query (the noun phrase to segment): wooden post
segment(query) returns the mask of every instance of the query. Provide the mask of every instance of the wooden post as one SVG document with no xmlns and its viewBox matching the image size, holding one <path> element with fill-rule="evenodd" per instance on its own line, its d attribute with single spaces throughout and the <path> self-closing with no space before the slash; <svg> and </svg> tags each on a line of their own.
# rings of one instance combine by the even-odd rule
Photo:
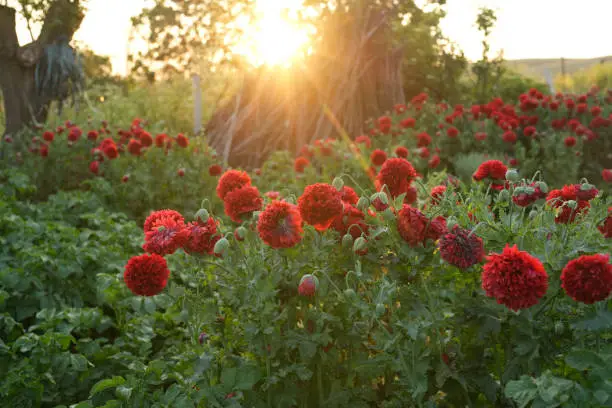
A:
<svg viewBox="0 0 612 408">
<path fill-rule="evenodd" d="M 202 130 L 202 100 L 201 85 L 200 78 L 198 74 L 193 74 L 192 77 L 193 90 L 194 108 L 194 135 L 199 135 Z"/>
</svg>

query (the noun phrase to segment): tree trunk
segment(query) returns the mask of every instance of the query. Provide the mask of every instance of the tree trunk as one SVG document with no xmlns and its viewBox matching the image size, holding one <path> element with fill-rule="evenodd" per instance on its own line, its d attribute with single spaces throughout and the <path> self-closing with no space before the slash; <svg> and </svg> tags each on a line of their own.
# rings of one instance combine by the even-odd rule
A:
<svg viewBox="0 0 612 408">
<path fill-rule="evenodd" d="M 22 47 L 19 46 L 15 25 L 15 9 L 0 5 L 0 89 L 3 93 L 6 128 L 3 136 L 10 135 L 14 137 L 23 129 L 46 120 L 51 99 L 38 94 L 35 82 L 35 75 L 36 65 L 43 55 L 45 46 L 53 43 L 63 37 L 70 40 L 80 25 L 83 17 L 78 0 L 56 0 L 48 10 L 39 37 L 33 42 Z"/>
</svg>

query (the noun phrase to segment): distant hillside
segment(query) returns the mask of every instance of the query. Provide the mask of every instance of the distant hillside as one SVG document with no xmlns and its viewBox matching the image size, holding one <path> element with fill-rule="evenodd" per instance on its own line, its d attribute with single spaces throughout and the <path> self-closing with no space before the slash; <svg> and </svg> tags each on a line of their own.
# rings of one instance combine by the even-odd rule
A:
<svg viewBox="0 0 612 408">
<path fill-rule="evenodd" d="M 545 79 L 548 74 L 553 78 L 562 71 L 562 65 L 560 57 L 559 59 L 530 59 L 508 60 L 505 62 L 509 67 L 523 74 L 540 79 Z M 612 56 L 607 56 L 589 59 L 565 59 L 564 61 L 566 74 L 571 74 L 581 70 L 586 69 L 598 64 L 612 64 Z"/>
</svg>

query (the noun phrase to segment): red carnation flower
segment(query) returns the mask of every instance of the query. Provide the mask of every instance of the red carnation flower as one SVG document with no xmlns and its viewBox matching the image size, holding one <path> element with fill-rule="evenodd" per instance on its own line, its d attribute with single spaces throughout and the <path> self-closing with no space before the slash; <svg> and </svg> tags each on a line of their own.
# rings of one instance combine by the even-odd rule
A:
<svg viewBox="0 0 612 408">
<path fill-rule="evenodd" d="M 451 138 L 455 138 L 457 137 L 459 133 L 458 129 L 453 126 L 451 126 L 446 130 L 447 136 Z"/>
<path fill-rule="evenodd" d="M 356 205 L 359 199 L 359 197 L 353 188 L 344 185 L 340 191 L 341 196 L 341 200 L 345 203 L 351 204 L 352 205 Z"/>
<path fill-rule="evenodd" d="M 218 197 L 224 200 L 226 195 L 232 191 L 251 184 L 251 179 L 247 173 L 243 171 L 233 170 L 227 170 L 220 178 L 216 190 Z"/>
<path fill-rule="evenodd" d="M 383 185 L 386 185 L 393 199 L 394 198 L 406 192 L 417 175 L 416 171 L 410 162 L 402 158 L 389 158 L 382 166 L 376 180 L 376 187 L 378 191 L 381 191 Z"/>
<path fill-rule="evenodd" d="M 43 139 L 48 142 L 52 142 L 54 139 L 54 133 L 50 131 L 45 131 L 43 134 Z"/>
<path fill-rule="evenodd" d="M 398 212 L 397 219 L 397 225 L 400 235 L 410 246 L 415 247 L 419 245 L 424 245 L 428 239 L 437 240 L 446 230 L 446 225 L 443 217 L 438 217 L 434 220 L 430 220 L 419 210 L 408 205 L 404 205 L 402 209 Z"/>
<path fill-rule="evenodd" d="M 399 146 L 395 149 L 395 153 L 397 157 L 403 158 L 407 158 L 409 154 L 409 150 L 405 147 L 403 146 Z"/>
<path fill-rule="evenodd" d="M 487 263 L 483 266 L 482 281 L 482 286 L 487 296 L 495 298 L 499 304 L 503 304 L 514 311 L 532 306 L 538 303 L 539 299 L 544 296 L 548 287 L 547 274 L 541 262 L 527 252 L 518 250 L 516 245 L 511 247 L 507 244 L 501 254 L 492 253 L 487 258 Z"/>
<path fill-rule="evenodd" d="M 467 230 L 455 225 L 450 233 L 448 232 L 440 238 L 439 243 L 440 254 L 443 260 L 450 264 L 462 269 L 466 269 L 476 264 L 481 262 L 484 256 L 484 249 L 483 240 L 479 237 Z"/>
<path fill-rule="evenodd" d="M 430 145 L 432 141 L 432 140 L 431 136 L 427 133 L 426 132 L 422 132 L 417 135 L 417 146 L 420 147 L 426 147 Z"/>
<path fill-rule="evenodd" d="M 605 300 L 612 291 L 612 266 L 609 262 L 609 255 L 596 254 L 594 255 L 583 255 L 576 259 L 569 261 L 563 270 L 561 276 L 562 286 L 566 293 L 574 300 L 587 304 L 592 304 L 596 302 Z"/>
<path fill-rule="evenodd" d="M 127 148 L 129 153 L 138 157 L 141 153 L 142 144 L 138 140 L 134 139 L 131 139 L 128 144 Z"/>
<path fill-rule="evenodd" d="M 365 144 L 367 148 L 370 148 L 371 146 L 371 140 L 368 136 L 364 135 L 363 135 L 356 137 L 355 142 L 357 144 Z"/>
<path fill-rule="evenodd" d="M 76 127 L 71 127 L 68 136 L 68 140 L 72 142 L 75 142 L 79 140 L 82 135 L 82 131 L 80 128 Z"/>
<path fill-rule="evenodd" d="M 387 154 L 383 151 L 379 149 L 375 149 L 372 153 L 370 157 L 372 163 L 376 166 L 381 166 L 387 159 Z"/>
<path fill-rule="evenodd" d="M 299 243 L 302 239 L 303 230 L 302 225 L 302 218 L 298 209 L 295 205 L 282 201 L 274 201 L 267 205 L 264 211 L 260 214 L 257 226 L 258 233 L 263 242 L 273 248 L 287 248 L 292 247 Z"/>
<path fill-rule="evenodd" d="M 612 207 L 608 207 L 608 215 L 601 226 L 598 227 L 599 231 L 603 234 L 605 238 L 612 238 Z"/>
<path fill-rule="evenodd" d="M 224 206 L 225 212 L 234 222 L 239 223 L 243 222 L 246 218 L 251 216 L 253 212 L 262 209 L 263 201 L 257 188 L 250 185 L 245 185 L 226 193 L 224 200 Z"/>
<path fill-rule="evenodd" d="M 294 171 L 298 173 L 303 173 L 305 169 L 310 163 L 310 162 L 306 157 L 300 156 L 295 159 L 294 164 Z"/>
<path fill-rule="evenodd" d="M 97 131 L 93 130 L 92 130 L 88 132 L 87 135 L 88 140 L 92 141 L 96 141 L 97 140 L 99 135 Z"/>
<path fill-rule="evenodd" d="M 502 138 L 505 142 L 514 144 L 517 140 L 517 135 L 513 131 L 507 130 L 502 136 Z"/>
<path fill-rule="evenodd" d="M 97 175 L 99 172 L 99 162 L 97 161 L 93 161 L 89 164 L 89 168 L 90 172 Z"/>
<path fill-rule="evenodd" d="M 209 166 L 209 175 L 215 177 L 221 174 L 222 172 L 222 168 L 220 165 L 216 164 Z"/>
<path fill-rule="evenodd" d="M 416 120 L 413 118 L 405 118 L 407 119 L 403 119 L 400 123 L 400 126 L 403 128 L 414 128 L 416 124 Z"/>
<path fill-rule="evenodd" d="M 430 194 L 431 198 L 432 204 L 436 205 L 440 203 L 440 201 L 444 196 L 446 192 L 447 188 L 447 187 L 443 185 L 439 185 L 434 187 L 433 187 Z"/>
<path fill-rule="evenodd" d="M 351 205 L 346 205 L 343 210 L 342 214 L 336 217 L 331 225 L 333 229 L 340 233 L 341 236 L 350 233 L 354 239 L 360 237 L 363 233 L 367 233 L 369 228 L 365 222 L 365 216 L 363 212 Z"/>
<path fill-rule="evenodd" d="M 343 207 L 340 193 L 332 185 L 321 183 L 317 183 L 306 187 L 303 193 L 298 200 L 298 206 L 302 217 L 304 221 L 313 226 L 320 231 L 326 230 L 337 216 L 342 213 Z"/>
<path fill-rule="evenodd" d="M 189 141 L 187 137 L 182 134 L 178 134 L 176 138 L 176 141 L 179 146 L 183 148 L 185 148 L 189 145 Z"/>
<path fill-rule="evenodd" d="M 390 132 L 392 124 L 392 119 L 388 116 L 383 116 L 377 119 L 378 128 L 382 133 L 387 134 Z"/>
<path fill-rule="evenodd" d="M 142 248 L 149 253 L 155 253 L 161 255 L 173 254 L 179 248 L 183 247 L 187 242 L 189 235 L 189 230 L 186 228 L 183 217 L 175 211 L 169 210 L 163 210 L 152 213 L 145 222 L 145 243 Z"/>
<path fill-rule="evenodd" d="M 505 180 L 505 175 L 507 171 L 507 167 L 500 161 L 496 160 L 489 160 L 480 164 L 480 165 L 476 171 L 473 175 L 474 180 L 480 181 L 486 178 L 489 178 L 493 180 Z"/>
<path fill-rule="evenodd" d="M 569 136 L 564 139 L 564 143 L 566 147 L 573 147 L 576 143 L 576 138 L 572 136 Z"/>
<path fill-rule="evenodd" d="M 130 291 L 136 295 L 143 296 L 153 296 L 159 294 L 166 286 L 170 273 L 167 267 L 166 259 L 156 254 L 149 255 L 145 254 L 138 256 L 132 257 L 128 262 L 125 268 L 124 275 L 124 280 Z"/>
<path fill-rule="evenodd" d="M 187 225 L 187 229 L 189 233 L 188 238 L 183 247 L 186 253 L 191 254 L 206 254 L 213 255 L 214 251 L 214 247 L 216 243 L 221 237 L 217 232 L 217 222 L 210 216 L 206 222 L 204 222 L 200 219 L 196 221 L 192 222 Z"/>
</svg>

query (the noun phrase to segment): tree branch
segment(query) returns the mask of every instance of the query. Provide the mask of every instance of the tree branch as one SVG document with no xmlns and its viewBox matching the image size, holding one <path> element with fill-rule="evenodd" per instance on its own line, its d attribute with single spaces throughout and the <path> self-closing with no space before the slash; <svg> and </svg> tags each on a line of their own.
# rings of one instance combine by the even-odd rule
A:
<svg viewBox="0 0 612 408">
<path fill-rule="evenodd" d="M 6 59 L 13 58 L 19 47 L 18 39 L 16 31 L 15 18 L 16 13 L 14 9 L 0 4 L 0 59 Z"/>
</svg>

